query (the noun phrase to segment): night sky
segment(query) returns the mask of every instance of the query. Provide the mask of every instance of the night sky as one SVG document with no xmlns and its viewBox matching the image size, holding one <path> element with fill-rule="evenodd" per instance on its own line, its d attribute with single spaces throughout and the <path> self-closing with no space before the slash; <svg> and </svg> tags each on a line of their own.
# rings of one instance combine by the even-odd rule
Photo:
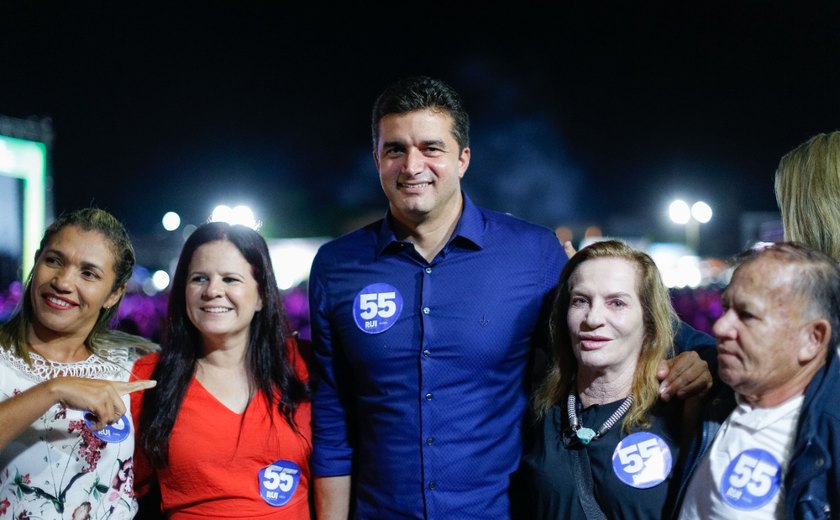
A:
<svg viewBox="0 0 840 520">
<path fill-rule="evenodd" d="M 608 7 L 570 7 L 554 2 L 471 2 L 309 3 L 311 12 L 290 11 L 289 2 L 105 3 L 68 2 L 63 5 L 1 1 L 0 6 L 0 114 L 19 118 L 50 117 L 55 134 L 50 158 L 55 212 L 93 204 L 114 212 L 137 237 L 154 233 L 164 212 L 173 209 L 195 224 L 205 220 L 215 204 L 250 204 L 264 223 L 263 232 L 272 237 L 333 236 L 382 215 L 385 203 L 370 154 L 370 105 L 389 82 L 408 74 L 429 74 L 447 80 L 461 92 L 472 118 L 472 162 L 463 185 L 476 203 L 548 225 L 601 226 L 607 234 L 667 239 L 676 231 L 664 222 L 667 203 L 674 195 L 709 201 L 717 215 L 702 231 L 704 253 L 727 256 L 744 245 L 739 223 L 746 214 L 776 211 L 772 178 L 780 156 L 815 133 L 840 129 L 840 3 L 712 2 L 624 3 Z"/>
</svg>

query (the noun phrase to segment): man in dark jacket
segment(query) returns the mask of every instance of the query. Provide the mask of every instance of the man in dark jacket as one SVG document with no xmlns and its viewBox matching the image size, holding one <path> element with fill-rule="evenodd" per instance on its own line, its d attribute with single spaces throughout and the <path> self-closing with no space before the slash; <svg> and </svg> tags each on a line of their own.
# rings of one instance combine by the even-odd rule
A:
<svg viewBox="0 0 840 520">
<path fill-rule="evenodd" d="M 690 472 L 679 517 L 683 519 L 706 518 L 840 518 L 840 408 L 836 399 L 840 394 L 840 362 L 837 349 L 840 330 L 840 271 L 831 258 L 793 243 L 784 243 L 748 253 L 739 263 L 722 297 L 724 313 L 712 329 L 718 341 L 718 367 L 721 380 L 729 386 L 708 399 L 703 436 L 687 466 Z"/>
</svg>

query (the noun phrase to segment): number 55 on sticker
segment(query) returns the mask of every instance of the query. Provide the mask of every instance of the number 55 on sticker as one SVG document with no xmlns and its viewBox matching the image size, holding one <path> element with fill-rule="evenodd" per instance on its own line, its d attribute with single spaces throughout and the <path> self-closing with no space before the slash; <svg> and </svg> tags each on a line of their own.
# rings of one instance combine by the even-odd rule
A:
<svg viewBox="0 0 840 520">
<path fill-rule="evenodd" d="M 635 488 L 642 489 L 653 487 L 665 481 L 671 472 L 673 459 L 670 449 L 666 441 L 657 435 L 649 432 L 636 432 L 622 439 L 615 448 L 612 458 L 613 469 L 616 476 L 624 483 Z"/>
<path fill-rule="evenodd" d="M 353 310 L 354 321 L 361 331 L 370 334 L 376 334 L 386 331 L 396 322 L 400 315 L 403 307 L 403 298 L 397 289 L 389 284 L 383 283 L 376 283 L 367 286 L 358 293 L 354 301 Z"/>
<path fill-rule="evenodd" d="M 734 458 L 725 471 L 720 486 L 720 492 L 725 502 L 736 508 L 744 510 L 752 510 L 760 508 L 772 500 L 779 490 L 781 485 L 781 465 L 772 454 L 764 450 L 755 448 L 743 451 Z"/>
<path fill-rule="evenodd" d="M 279 460 L 260 470 L 258 476 L 261 497 L 270 505 L 277 507 L 285 505 L 293 497 L 301 477 L 301 471 L 299 466 L 293 462 L 284 460 Z"/>
</svg>

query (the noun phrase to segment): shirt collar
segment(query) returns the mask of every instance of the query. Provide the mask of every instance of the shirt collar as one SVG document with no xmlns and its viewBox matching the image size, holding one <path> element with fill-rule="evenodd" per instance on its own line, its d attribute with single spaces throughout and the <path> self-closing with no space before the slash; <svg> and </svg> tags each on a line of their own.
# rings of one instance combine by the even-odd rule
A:
<svg viewBox="0 0 840 520">
<path fill-rule="evenodd" d="M 464 205 L 461 217 L 447 245 L 456 244 L 469 249 L 479 249 L 483 247 L 485 228 L 485 219 L 480 209 L 474 205 L 466 193 L 462 192 Z M 389 208 L 379 228 L 376 247 L 377 256 L 389 251 L 399 251 L 405 248 L 410 242 L 402 241 L 397 238 L 391 225 L 392 216 Z"/>
<path fill-rule="evenodd" d="M 753 407 L 736 393 L 736 401 L 738 405 L 731 417 L 731 421 L 736 424 L 742 424 L 757 429 L 761 429 L 770 425 L 792 414 L 798 414 L 802 406 L 804 399 L 804 395 L 798 395 L 774 407 L 764 408 Z"/>
</svg>

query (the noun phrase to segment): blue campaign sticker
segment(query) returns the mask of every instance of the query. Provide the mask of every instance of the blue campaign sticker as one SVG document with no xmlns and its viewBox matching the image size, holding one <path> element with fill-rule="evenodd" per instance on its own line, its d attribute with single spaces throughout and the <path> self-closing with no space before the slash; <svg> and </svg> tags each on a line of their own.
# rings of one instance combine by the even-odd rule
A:
<svg viewBox="0 0 840 520">
<path fill-rule="evenodd" d="M 638 432 L 627 436 L 616 446 L 612 458 L 613 469 L 616 476 L 624 483 L 635 488 L 644 489 L 653 487 L 665 481 L 671 471 L 673 462 L 671 450 L 665 441 L 657 435 L 647 432 Z"/>
<path fill-rule="evenodd" d="M 92 430 L 93 423 L 88 417 L 94 415 L 89 411 L 85 411 L 84 416 L 85 423 L 95 436 L 104 441 L 111 443 L 118 443 L 124 441 L 129 435 L 131 431 L 131 424 L 125 415 L 121 416 L 118 421 L 99 430 Z"/>
<path fill-rule="evenodd" d="M 383 283 L 374 283 L 361 290 L 355 298 L 353 308 L 353 317 L 358 328 L 362 331 L 369 334 L 376 334 L 386 331 L 394 325 L 399 317 L 403 308 L 403 298 L 396 288 L 389 284 Z"/>
<path fill-rule="evenodd" d="M 754 510 L 760 508 L 772 500 L 775 495 L 779 492 L 781 484 L 781 464 L 772 454 L 764 450 L 755 448 L 746 450 L 737 455 L 730 463 L 723 475 L 720 487 L 720 492 L 724 502 L 738 509 L 745 510 Z"/>
<path fill-rule="evenodd" d="M 299 483 L 301 476 L 301 469 L 296 463 L 285 460 L 279 460 L 264 468 L 259 471 L 259 481 L 260 495 L 269 505 L 277 507 L 287 504 L 294 495 Z"/>
</svg>

